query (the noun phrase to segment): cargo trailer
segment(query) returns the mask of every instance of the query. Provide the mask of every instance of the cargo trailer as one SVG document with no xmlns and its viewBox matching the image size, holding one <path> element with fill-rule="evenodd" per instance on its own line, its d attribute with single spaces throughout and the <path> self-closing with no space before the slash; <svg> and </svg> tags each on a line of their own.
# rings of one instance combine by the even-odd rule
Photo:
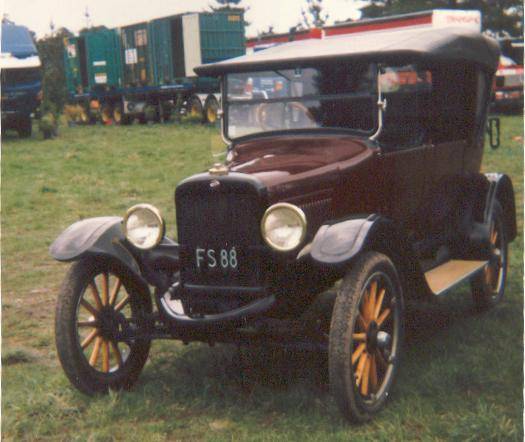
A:
<svg viewBox="0 0 525 442">
<path fill-rule="evenodd" d="M 215 62 L 242 55 L 245 51 L 244 18 L 241 10 L 222 11 L 181 14 L 129 25 L 116 29 L 92 30 L 65 41 L 65 63 L 68 88 L 72 101 L 80 106 L 90 122 L 99 117 L 103 123 L 113 122 L 126 124 L 137 118 L 143 124 L 149 119 L 157 121 L 169 119 L 174 110 L 188 113 L 197 118 L 215 123 L 220 99 L 217 79 L 197 77 L 192 69 L 200 64 Z M 118 65 L 113 74 L 101 71 L 102 67 L 111 67 Z M 104 53 L 98 44 L 105 39 L 107 49 Z M 105 55 L 93 58 L 94 49 Z"/>
</svg>

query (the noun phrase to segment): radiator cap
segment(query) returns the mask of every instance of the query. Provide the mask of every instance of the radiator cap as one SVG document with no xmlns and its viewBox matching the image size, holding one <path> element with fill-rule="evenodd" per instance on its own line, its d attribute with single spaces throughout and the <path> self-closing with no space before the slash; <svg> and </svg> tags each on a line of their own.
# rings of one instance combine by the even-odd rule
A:
<svg viewBox="0 0 525 442">
<path fill-rule="evenodd" d="M 215 163 L 208 171 L 210 175 L 218 176 L 227 175 L 229 172 L 229 168 L 225 165 L 221 163 Z"/>
</svg>

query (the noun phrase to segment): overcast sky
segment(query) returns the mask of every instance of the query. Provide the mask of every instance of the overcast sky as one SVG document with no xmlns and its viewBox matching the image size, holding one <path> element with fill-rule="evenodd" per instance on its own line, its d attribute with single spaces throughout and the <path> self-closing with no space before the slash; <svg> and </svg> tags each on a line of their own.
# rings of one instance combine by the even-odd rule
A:
<svg viewBox="0 0 525 442">
<path fill-rule="evenodd" d="M 57 28 L 64 27 L 76 32 L 86 25 L 85 10 L 88 9 L 92 26 L 103 25 L 109 27 L 115 27 L 159 17 L 189 11 L 201 11 L 208 8 L 209 4 L 214 4 L 214 0 L 0 0 L 4 4 L 3 10 L 15 23 L 24 25 L 36 32 L 39 38 L 49 32 L 51 19 Z M 243 0 L 241 4 L 248 7 L 247 19 L 251 24 L 247 30 L 247 36 L 256 35 L 257 31 L 266 30 L 269 25 L 273 25 L 276 32 L 285 32 L 297 23 L 301 13 L 301 9 L 306 4 L 306 0 Z M 350 17 L 359 18 L 359 13 L 357 7 L 365 2 L 357 0 L 324 0 L 323 4 L 330 15 L 329 22 L 346 19 Z"/>
</svg>

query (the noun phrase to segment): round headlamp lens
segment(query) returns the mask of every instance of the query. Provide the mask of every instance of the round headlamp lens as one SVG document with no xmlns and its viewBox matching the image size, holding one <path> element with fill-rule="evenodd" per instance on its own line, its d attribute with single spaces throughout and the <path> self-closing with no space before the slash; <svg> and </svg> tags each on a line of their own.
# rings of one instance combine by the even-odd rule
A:
<svg viewBox="0 0 525 442">
<path fill-rule="evenodd" d="M 130 208 L 127 212 L 124 222 L 125 233 L 128 241 L 138 248 L 143 249 L 149 249 L 154 247 L 160 243 L 164 234 L 164 222 L 158 210 L 153 206 L 146 204 L 140 204 Z"/>
<path fill-rule="evenodd" d="M 279 203 L 272 206 L 266 211 L 261 224 L 262 235 L 267 244 L 273 248 L 280 251 L 289 251 L 295 249 L 303 240 L 306 234 L 306 218 L 303 211 L 296 206 L 286 203 Z"/>
</svg>

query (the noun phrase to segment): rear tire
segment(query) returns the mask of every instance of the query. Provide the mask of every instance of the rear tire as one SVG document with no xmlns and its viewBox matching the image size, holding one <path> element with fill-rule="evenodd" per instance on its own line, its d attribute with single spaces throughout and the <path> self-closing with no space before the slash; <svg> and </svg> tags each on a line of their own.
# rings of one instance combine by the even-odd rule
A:
<svg viewBox="0 0 525 442">
<path fill-rule="evenodd" d="M 498 201 L 495 201 L 489 227 L 491 248 L 491 259 L 483 271 L 474 278 L 471 283 L 471 289 L 474 302 L 478 308 L 483 309 L 491 308 L 500 302 L 503 298 L 506 285 L 506 279 L 508 267 L 508 244 L 506 236 L 503 214 L 503 210 Z"/>
<path fill-rule="evenodd" d="M 370 420 L 384 405 L 389 396 L 398 369 L 403 333 L 403 297 L 402 288 L 397 271 L 392 262 L 387 256 L 376 252 L 367 252 L 356 260 L 343 280 L 337 296 L 332 315 L 329 345 L 329 375 L 331 391 L 341 411 L 346 418 L 355 423 L 360 423 Z"/>
<path fill-rule="evenodd" d="M 107 392 L 109 388 L 117 390 L 131 387 L 137 379 L 147 359 L 150 347 L 150 339 L 136 338 L 126 343 L 117 338 L 125 320 L 132 319 L 138 330 L 143 330 L 147 326 L 146 317 L 152 311 L 151 296 L 136 282 L 130 271 L 115 261 L 107 259 L 88 257 L 74 263 L 67 274 L 58 298 L 55 322 L 55 334 L 58 356 L 65 373 L 73 385 L 82 392 L 89 395 Z"/>
</svg>

